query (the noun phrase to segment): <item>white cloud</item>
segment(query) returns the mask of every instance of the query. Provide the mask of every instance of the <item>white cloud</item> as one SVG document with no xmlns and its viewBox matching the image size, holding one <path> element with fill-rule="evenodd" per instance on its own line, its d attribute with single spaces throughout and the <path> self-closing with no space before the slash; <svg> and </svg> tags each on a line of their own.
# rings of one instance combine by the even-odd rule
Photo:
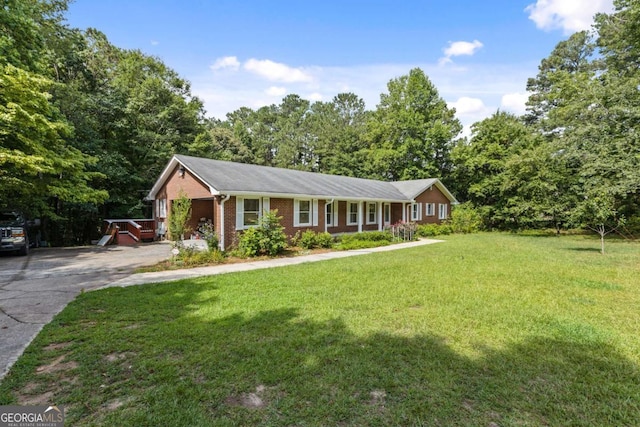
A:
<svg viewBox="0 0 640 427">
<path fill-rule="evenodd" d="M 151 45 L 153 46 L 157 46 L 161 43 L 159 41 L 155 40 L 151 40 Z"/>
<path fill-rule="evenodd" d="M 613 0 L 538 0 L 526 7 L 525 11 L 529 13 L 529 19 L 535 22 L 536 26 L 540 29 L 548 31 L 558 29 L 563 30 L 565 34 L 570 34 L 574 32 L 590 29 L 593 22 L 593 18 L 596 13 L 603 12 L 607 13 L 613 11 Z"/>
<path fill-rule="evenodd" d="M 344 67 L 335 66 L 325 67 L 308 65 L 303 68 L 308 77 L 307 81 L 267 85 L 263 76 L 245 69 L 241 61 L 238 72 L 213 74 L 210 70 L 203 69 L 200 74 L 191 77 L 192 93 L 204 102 L 208 116 L 223 119 L 228 113 L 243 107 L 254 109 L 277 103 L 287 94 L 297 94 L 311 101 L 329 101 L 339 93 L 352 92 L 364 100 L 367 109 L 374 110 L 380 101 L 380 95 L 388 92 L 387 85 L 390 80 L 408 74 L 412 68 L 420 67 L 437 88 L 439 95 L 457 110 L 456 115 L 465 127 L 464 135 L 468 135 L 470 125 L 484 119 L 499 109 L 515 108 L 515 102 L 509 97 L 503 98 L 505 94 L 524 93 L 527 79 L 537 73 L 538 60 L 525 64 L 511 65 L 489 64 L 477 64 L 464 67 L 441 67 L 434 63 L 367 64 Z"/>
<path fill-rule="evenodd" d="M 271 81 L 277 81 L 289 83 L 300 82 L 311 82 L 312 78 L 311 74 L 299 68 L 290 67 L 285 64 L 279 63 L 269 60 L 258 60 L 253 58 L 244 63 L 244 68 L 245 70 L 263 77 Z"/>
<path fill-rule="evenodd" d="M 306 97 L 309 101 L 314 102 L 323 101 L 324 97 L 321 93 L 315 92 L 314 93 L 308 94 Z"/>
<path fill-rule="evenodd" d="M 461 41 L 449 42 L 449 46 L 443 49 L 445 56 L 439 59 L 439 64 L 442 65 L 452 62 L 451 58 L 457 56 L 471 56 L 479 49 L 483 47 L 483 43 L 477 40 L 472 41 L 474 42 Z"/>
<path fill-rule="evenodd" d="M 214 71 L 222 69 L 229 69 L 236 70 L 240 68 L 240 64 L 236 56 L 229 56 L 225 57 L 219 58 L 209 67 Z"/>
<path fill-rule="evenodd" d="M 271 86 L 265 92 L 267 95 L 277 97 L 282 97 L 287 93 L 287 89 L 285 87 Z"/>
<path fill-rule="evenodd" d="M 526 103 L 528 99 L 529 95 L 526 93 L 520 93 L 508 93 L 502 96 L 501 103 L 501 108 L 507 111 L 509 111 L 520 116 L 526 112 Z"/>
<path fill-rule="evenodd" d="M 483 101 L 479 98 L 465 97 L 460 97 L 457 101 L 448 103 L 449 106 L 455 108 L 457 114 L 462 115 L 470 115 L 483 112 L 486 108 Z"/>
</svg>

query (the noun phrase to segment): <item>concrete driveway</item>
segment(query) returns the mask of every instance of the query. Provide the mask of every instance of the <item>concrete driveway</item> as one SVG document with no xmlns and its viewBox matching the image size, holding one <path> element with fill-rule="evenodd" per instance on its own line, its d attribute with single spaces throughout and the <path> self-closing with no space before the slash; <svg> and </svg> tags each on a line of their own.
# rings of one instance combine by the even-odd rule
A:
<svg viewBox="0 0 640 427">
<path fill-rule="evenodd" d="M 102 287 L 131 275 L 134 269 L 141 266 L 154 264 L 171 256 L 171 245 L 166 243 L 152 243 L 138 246 L 87 247 L 77 248 L 43 248 L 34 250 L 26 257 L 4 254 L 0 254 L 0 379 L 4 377 L 10 367 L 42 328 L 46 324 L 83 290 L 90 290 Z"/>
</svg>

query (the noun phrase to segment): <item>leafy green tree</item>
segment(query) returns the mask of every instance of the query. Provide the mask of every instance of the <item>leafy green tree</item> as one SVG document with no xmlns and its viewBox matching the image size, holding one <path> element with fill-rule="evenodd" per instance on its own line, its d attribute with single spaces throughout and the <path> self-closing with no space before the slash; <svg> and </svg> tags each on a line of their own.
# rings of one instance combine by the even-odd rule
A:
<svg viewBox="0 0 640 427">
<path fill-rule="evenodd" d="M 187 143 L 186 147 L 188 154 L 196 156 L 221 160 L 243 163 L 252 163 L 254 159 L 253 154 L 247 146 L 237 137 L 229 123 L 216 120 L 209 120 L 207 125 L 208 129 L 204 132 L 196 136 L 192 143 Z"/>
<path fill-rule="evenodd" d="M 371 176 L 387 180 L 398 180 L 434 177 L 447 178 L 451 169 L 450 152 L 454 142 L 462 129 L 460 122 L 455 117 L 455 110 L 447 107 L 446 103 L 439 95 L 437 90 L 422 70 L 415 68 L 407 75 L 391 80 L 388 84 L 388 93 L 381 95 L 380 102 L 369 123 L 368 135 L 371 145 L 368 156 Z"/>
<path fill-rule="evenodd" d="M 366 111 L 364 101 L 353 93 L 342 93 L 335 96 L 331 102 L 317 102 L 312 105 L 308 121 L 310 130 L 315 142 L 314 152 L 317 159 L 317 166 L 314 170 L 318 172 L 348 176 L 365 177 L 364 166 L 366 162 L 363 158 L 363 154 L 367 147 L 367 143 L 362 137 L 366 130 L 367 121 L 369 120 L 370 112 Z"/>
<path fill-rule="evenodd" d="M 453 173 L 454 190 L 461 200 L 469 201 L 481 211 L 487 228 L 519 228 L 536 214 L 529 209 L 517 210 L 524 207 L 518 194 L 518 188 L 512 188 L 505 173 L 509 161 L 521 152 L 533 145 L 532 131 L 527 128 L 518 117 L 510 113 L 498 111 L 488 118 L 472 126 L 472 135 L 469 141 L 463 140 L 456 145 L 452 152 L 452 159 L 455 165 Z"/>
</svg>

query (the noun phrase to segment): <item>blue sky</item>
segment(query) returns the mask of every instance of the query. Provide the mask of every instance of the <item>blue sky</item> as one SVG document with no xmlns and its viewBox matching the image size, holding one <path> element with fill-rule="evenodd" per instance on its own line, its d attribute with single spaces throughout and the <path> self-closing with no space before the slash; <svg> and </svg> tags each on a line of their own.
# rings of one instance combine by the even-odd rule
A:
<svg viewBox="0 0 640 427">
<path fill-rule="evenodd" d="M 284 96 L 294 93 L 312 101 L 329 101 L 340 92 L 353 92 L 365 100 L 368 109 L 374 109 L 389 80 L 407 74 L 414 67 L 422 68 L 466 127 L 500 109 L 520 114 L 524 111 L 526 79 L 535 76 L 540 61 L 548 55 L 557 43 L 576 31 L 589 28 L 595 12 L 612 12 L 612 0 L 403 0 L 326 0 L 322 1 L 258 0 L 74 0 L 66 16 L 69 26 L 84 29 L 91 27 L 99 29 L 118 47 L 139 50 L 158 57 L 192 83 L 192 92 L 204 102 L 208 117 L 225 118 L 225 114 L 243 106 L 254 108 L 279 103 Z"/>
</svg>

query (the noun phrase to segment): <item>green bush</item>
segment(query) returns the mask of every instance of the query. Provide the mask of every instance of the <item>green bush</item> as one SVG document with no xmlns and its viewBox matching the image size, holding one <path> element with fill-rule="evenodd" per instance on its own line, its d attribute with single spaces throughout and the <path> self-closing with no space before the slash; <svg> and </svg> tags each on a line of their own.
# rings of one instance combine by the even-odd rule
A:
<svg viewBox="0 0 640 427">
<path fill-rule="evenodd" d="M 425 224 L 417 226 L 417 232 L 418 236 L 423 237 L 430 237 L 442 235 L 448 235 L 453 233 L 452 226 L 446 223 L 441 224 Z"/>
<path fill-rule="evenodd" d="M 393 240 L 393 235 L 388 231 L 374 231 L 370 232 L 366 232 L 351 234 L 340 235 L 338 248 L 342 250 L 361 249 L 382 246 L 389 245 Z"/>
<path fill-rule="evenodd" d="M 330 233 L 326 232 L 321 233 L 317 233 L 312 230 L 306 230 L 303 232 L 298 231 L 292 238 L 291 241 L 293 245 L 298 246 L 304 249 L 325 248 L 329 248 L 333 247 L 334 243 L 334 238 Z"/>
<path fill-rule="evenodd" d="M 265 212 L 259 220 L 257 226 L 245 230 L 240 236 L 238 246 L 238 250 L 242 255 L 251 257 L 261 255 L 265 255 L 274 256 L 284 251 L 287 246 L 287 238 L 284 232 L 284 228 L 280 223 L 282 217 L 277 216 L 277 210 Z"/>
<path fill-rule="evenodd" d="M 312 249 L 317 247 L 317 234 L 312 230 L 305 230 L 301 235 L 298 243 L 302 249 Z"/>
<path fill-rule="evenodd" d="M 333 236 L 329 233 L 328 232 L 324 232 L 322 233 L 318 233 L 316 237 L 317 245 L 318 247 L 323 248 L 332 248 L 334 244 L 334 240 Z"/>
<path fill-rule="evenodd" d="M 207 223 L 200 227 L 200 231 L 203 235 L 203 239 L 206 241 L 209 251 L 213 251 L 218 250 L 219 246 L 219 241 L 217 233 L 214 230 L 213 224 Z"/>
<path fill-rule="evenodd" d="M 370 232 L 365 232 L 350 234 L 345 234 L 340 237 L 340 242 L 351 241 L 383 241 L 392 242 L 394 236 L 388 231 L 372 231 Z"/>
<path fill-rule="evenodd" d="M 199 250 L 193 247 L 187 247 L 181 244 L 174 245 L 179 251 L 178 255 L 173 258 L 173 264 L 182 267 L 191 267 L 214 264 L 218 264 L 224 262 L 225 256 L 223 252 L 216 249 L 216 250 L 205 251 Z"/>
<path fill-rule="evenodd" d="M 465 203 L 453 207 L 449 223 L 454 233 L 462 233 L 466 234 L 471 233 L 475 233 L 479 231 L 482 225 L 482 217 L 479 211 L 472 207 L 469 203 Z"/>
</svg>

